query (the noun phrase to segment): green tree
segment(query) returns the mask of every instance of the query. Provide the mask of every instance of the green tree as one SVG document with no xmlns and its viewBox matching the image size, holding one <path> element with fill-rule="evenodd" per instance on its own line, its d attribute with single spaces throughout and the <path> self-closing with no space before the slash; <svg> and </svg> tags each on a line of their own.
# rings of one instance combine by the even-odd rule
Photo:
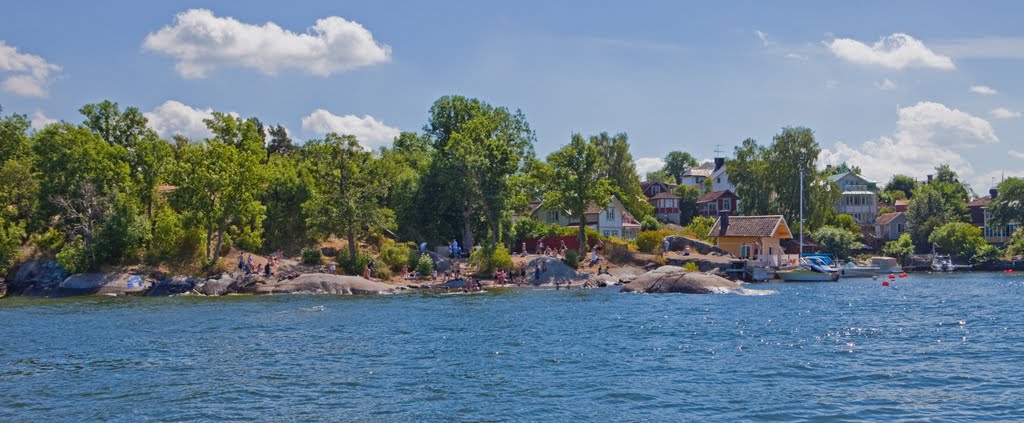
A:
<svg viewBox="0 0 1024 423">
<path fill-rule="evenodd" d="M 699 165 L 698 164 L 697 160 L 687 152 L 673 151 L 666 155 L 663 170 L 674 178 L 674 184 L 682 184 L 682 177 L 692 168 Z"/>
<path fill-rule="evenodd" d="M 906 213 L 908 230 L 917 252 L 923 253 L 931 250 L 932 243 L 928 240 L 934 230 L 952 221 L 951 213 L 942 194 L 929 185 L 922 185 L 917 188 L 908 204 L 908 208 Z"/>
<path fill-rule="evenodd" d="M 651 172 L 646 173 L 645 178 L 646 181 L 654 181 L 661 182 L 669 184 L 675 183 L 674 177 L 670 174 L 663 168 L 658 170 Z"/>
<path fill-rule="evenodd" d="M 0 119 L 0 164 L 4 163 L 10 160 L 15 159 L 24 158 L 31 154 L 30 141 L 27 132 L 32 123 L 23 115 L 14 114 Z"/>
<path fill-rule="evenodd" d="M 566 209 L 579 219 L 578 236 L 581 256 L 584 252 L 586 247 L 586 225 L 584 213 L 589 205 L 594 204 L 603 209 L 609 200 L 611 189 L 609 181 L 602 178 L 601 151 L 593 142 L 587 142 L 580 134 L 573 134 L 569 144 L 547 156 L 547 162 L 552 166 L 554 173 L 551 190 L 545 195 L 544 202 L 546 208 Z"/>
<path fill-rule="evenodd" d="M 674 190 L 674 194 L 680 197 L 679 203 L 680 213 L 680 225 L 683 226 L 690 224 L 696 215 L 697 209 L 697 202 L 699 199 L 701 194 L 698 188 L 691 186 L 678 185 Z"/>
<path fill-rule="evenodd" d="M 863 247 L 864 246 L 858 241 L 859 235 L 843 228 L 832 226 L 823 226 L 813 233 L 814 240 L 820 245 L 822 251 L 843 259 L 849 258 L 852 251 Z"/>
<path fill-rule="evenodd" d="M 335 236 L 348 240 L 349 263 L 358 263 L 357 241 L 372 233 L 393 227 L 394 217 L 392 211 L 381 206 L 387 190 L 388 180 L 385 176 L 379 159 L 360 145 L 354 136 L 329 133 L 321 140 L 312 140 L 305 145 L 314 179 L 312 195 L 303 205 L 307 218 L 307 223 L 313 233 L 323 237 Z M 357 272 L 361 269 L 348 269 Z"/>
<path fill-rule="evenodd" d="M 895 174 L 886 185 L 883 191 L 892 193 L 899 192 L 903 193 L 903 199 L 910 199 L 914 190 L 918 184 L 912 177 L 904 175 Z"/>
<path fill-rule="evenodd" d="M 627 133 L 619 133 L 612 136 L 605 131 L 590 137 L 590 142 L 599 149 L 604 160 L 601 160 L 602 176 L 609 180 L 613 195 L 617 196 L 629 212 L 639 219 L 653 214 L 653 208 L 644 196 L 640 185 L 640 181 L 630 149 L 629 139 Z"/>
<path fill-rule="evenodd" d="M 831 227 L 832 226 L 844 229 L 859 236 L 861 232 L 861 229 L 852 216 L 845 214 L 837 214 L 831 223 Z"/>
<path fill-rule="evenodd" d="M 1016 229 L 1012 234 L 1010 240 L 1006 244 L 1006 252 L 1013 257 L 1024 255 L 1024 225 Z"/>
<path fill-rule="evenodd" d="M 982 236 L 981 229 L 974 226 L 968 223 L 958 222 L 950 222 L 939 227 L 933 231 L 929 238 L 929 242 L 936 244 L 944 252 L 953 255 L 965 258 L 972 258 L 979 249 L 986 244 Z"/>
<path fill-rule="evenodd" d="M 306 225 L 307 217 L 302 206 L 310 198 L 313 181 L 313 177 L 294 154 L 287 155 L 274 153 L 265 165 L 267 182 L 266 187 L 259 194 L 258 198 L 266 208 L 266 217 L 263 222 L 264 250 L 269 251 L 282 250 L 296 252 L 309 242 L 306 233 Z"/>
<path fill-rule="evenodd" d="M 287 155 L 294 150 L 295 147 L 285 128 L 281 125 L 277 125 L 269 128 L 268 133 L 270 137 L 270 141 L 267 145 L 267 151 L 268 157 L 276 154 L 279 155 Z"/>
<path fill-rule="evenodd" d="M 991 215 L 991 224 L 995 226 L 1005 226 L 1012 222 L 1024 223 L 1024 179 L 1012 177 L 1004 180 L 997 187 L 997 195 L 986 209 Z"/>
<path fill-rule="evenodd" d="M 135 147 L 136 142 L 152 130 L 147 127 L 147 120 L 136 107 L 128 107 L 122 113 L 117 103 L 106 100 L 97 104 L 87 104 L 78 111 L 86 118 L 84 125 L 102 138 L 106 142 L 117 145 L 129 150 Z"/>
<path fill-rule="evenodd" d="M 766 154 L 766 149 L 754 140 L 749 138 L 743 141 L 740 146 L 735 147 L 733 160 L 729 161 L 728 168 L 730 181 L 736 185 L 736 194 L 742 199 L 744 215 L 762 215 L 769 214 L 771 209 L 770 201 L 772 189 L 767 178 L 768 163 L 763 159 Z"/>
<path fill-rule="evenodd" d="M 0 275 L 4 275 L 8 272 L 16 257 L 20 246 L 25 235 L 23 229 L 17 225 L 4 219 L 1 215 L 0 218 Z"/>
<path fill-rule="evenodd" d="M 914 245 L 909 233 L 903 233 L 898 239 L 886 243 L 882 250 L 883 253 L 897 259 L 901 265 L 905 263 L 905 258 L 914 253 Z"/>
<path fill-rule="evenodd" d="M 684 227 L 684 232 L 688 235 L 703 241 L 709 241 L 711 237 L 708 236 L 715 223 L 716 219 L 702 216 L 696 216 L 688 225 Z"/>
</svg>

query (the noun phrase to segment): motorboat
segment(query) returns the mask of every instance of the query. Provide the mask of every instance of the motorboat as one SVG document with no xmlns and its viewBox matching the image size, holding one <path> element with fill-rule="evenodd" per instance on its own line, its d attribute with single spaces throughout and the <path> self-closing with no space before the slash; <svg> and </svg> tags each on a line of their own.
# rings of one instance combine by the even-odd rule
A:
<svg viewBox="0 0 1024 423">
<path fill-rule="evenodd" d="M 801 257 L 799 263 L 795 268 L 786 270 L 780 270 L 776 273 L 781 280 L 788 282 L 820 282 L 835 281 L 839 280 L 840 276 L 839 272 L 833 267 L 827 265 L 824 260 L 818 257 Z"/>
<path fill-rule="evenodd" d="M 938 272 L 952 272 L 955 268 L 949 256 L 935 255 L 932 260 L 931 267 L 932 270 Z"/>
<path fill-rule="evenodd" d="M 897 274 L 902 272 L 902 268 L 898 264 L 896 259 L 888 257 L 872 257 L 864 264 L 849 262 L 838 268 L 841 277 L 846 278 L 864 278 L 887 274 Z"/>
</svg>

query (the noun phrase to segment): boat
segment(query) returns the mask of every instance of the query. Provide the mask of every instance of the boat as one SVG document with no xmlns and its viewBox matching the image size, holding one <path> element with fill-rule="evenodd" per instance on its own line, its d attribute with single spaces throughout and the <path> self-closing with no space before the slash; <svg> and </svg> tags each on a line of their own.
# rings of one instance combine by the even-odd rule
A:
<svg viewBox="0 0 1024 423">
<path fill-rule="evenodd" d="M 971 270 L 973 266 L 971 265 L 954 265 L 949 255 L 935 255 L 931 264 L 931 269 L 936 272 L 943 272 L 962 271 Z"/>
<path fill-rule="evenodd" d="M 821 259 L 817 257 L 802 257 L 797 267 L 789 270 L 781 270 L 776 273 L 781 280 L 788 282 L 818 282 L 837 281 L 840 277 L 839 271 L 833 267 L 829 266 Z"/>
<path fill-rule="evenodd" d="M 886 257 L 871 257 L 865 265 L 849 262 L 838 268 L 841 277 L 846 278 L 865 278 L 880 275 L 901 273 L 902 269 L 894 258 Z"/>
</svg>

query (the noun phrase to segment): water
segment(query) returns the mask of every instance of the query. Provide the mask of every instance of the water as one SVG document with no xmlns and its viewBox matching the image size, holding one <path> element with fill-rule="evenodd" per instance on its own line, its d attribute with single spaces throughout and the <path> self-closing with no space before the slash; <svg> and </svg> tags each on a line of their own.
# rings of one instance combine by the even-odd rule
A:
<svg viewBox="0 0 1024 423">
<path fill-rule="evenodd" d="M 759 285 L 778 292 L 765 296 L 617 294 L 616 289 L 560 291 L 520 290 L 473 295 L 397 295 L 381 297 L 287 296 L 207 298 L 85 298 L 54 300 L 11 298 L 0 301 L 0 421 L 272 420 L 459 421 L 669 421 L 692 420 L 737 421 L 901 421 L 905 420 L 1024 421 L 1024 318 L 1021 314 L 1024 282 L 1011 275 L 978 273 L 952 276 L 914 275 L 889 289 L 872 280 L 846 280 L 835 283 Z"/>
</svg>

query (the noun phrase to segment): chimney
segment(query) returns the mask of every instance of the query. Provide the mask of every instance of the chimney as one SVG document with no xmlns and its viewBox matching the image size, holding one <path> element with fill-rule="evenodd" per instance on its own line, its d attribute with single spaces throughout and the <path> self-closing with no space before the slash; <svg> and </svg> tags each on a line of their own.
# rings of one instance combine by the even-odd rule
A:
<svg viewBox="0 0 1024 423">
<path fill-rule="evenodd" d="M 996 199 L 998 194 L 998 190 L 994 188 L 993 188 L 989 190 L 989 193 L 992 200 L 994 200 Z"/>
<path fill-rule="evenodd" d="M 716 171 L 723 167 L 725 163 L 725 158 L 720 157 L 716 157 L 715 159 L 714 157 L 714 162 L 715 166 L 713 171 Z"/>
<path fill-rule="evenodd" d="M 931 174 L 927 175 L 927 184 L 930 185 L 933 179 L 933 175 L 929 175 Z"/>
<path fill-rule="evenodd" d="M 729 211 L 719 211 L 719 216 L 720 236 L 726 235 L 729 224 L 729 215 L 730 215 Z"/>
</svg>

